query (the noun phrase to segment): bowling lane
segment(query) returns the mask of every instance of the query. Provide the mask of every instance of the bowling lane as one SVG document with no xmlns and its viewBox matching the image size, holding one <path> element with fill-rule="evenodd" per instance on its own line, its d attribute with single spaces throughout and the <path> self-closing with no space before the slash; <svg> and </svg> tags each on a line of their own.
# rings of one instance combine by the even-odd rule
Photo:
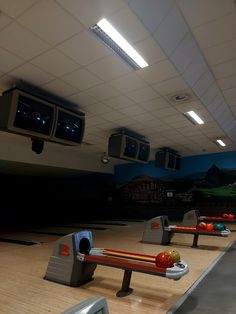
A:
<svg viewBox="0 0 236 314">
<path fill-rule="evenodd" d="M 22 246 L 4 252 L 0 259 L 0 293 L 1 313 L 5 314 L 12 313 L 42 314 L 46 313 L 57 314 L 87 298 L 102 295 L 108 299 L 108 304 L 111 314 L 137 314 L 147 314 L 152 313 L 165 314 L 168 310 L 211 264 L 221 252 L 221 247 L 226 246 L 236 235 L 232 234 L 227 238 L 202 237 L 201 245 L 210 245 L 218 247 L 213 250 L 199 249 L 193 249 L 189 246 L 183 246 L 175 247 L 175 245 L 167 246 L 139 243 L 144 227 L 144 223 L 129 223 L 129 227 L 112 227 L 105 231 L 93 231 L 94 247 L 103 247 L 118 250 L 154 255 L 170 247 L 178 250 L 181 256 L 188 264 L 190 272 L 180 280 L 176 282 L 165 278 L 136 273 L 132 275 L 131 287 L 135 289 L 133 294 L 121 300 L 114 295 L 120 289 L 123 276 L 123 271 L 114 268 L 103 266 L 97 267 L 93 281 L 82 286 L 74 288 L 43 280 L 53 248 L 53 243 L 58 237 L 49 235 L 35 234 L 27 234 L 34 240 L 44 237 L 45 243 L 28 247 Z M 192 236 L 178 234 L 178 243 L 183 243 Z M 26 238 L 26 234 L 21 234 Z"/>
</svg>

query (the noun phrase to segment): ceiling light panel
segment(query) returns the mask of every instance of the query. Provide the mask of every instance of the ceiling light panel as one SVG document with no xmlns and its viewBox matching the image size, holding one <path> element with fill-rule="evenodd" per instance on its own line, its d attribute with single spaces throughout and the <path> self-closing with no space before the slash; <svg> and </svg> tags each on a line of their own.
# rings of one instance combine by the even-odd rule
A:
<svg viewBox="0 0 236 314">
<path fill-rule="evenodd" d="M 148 65 L 148 64 L 142 57 L 127 41 L 105 18 L 101 20 L 100 20 L 97 24 L 89 28 L 98 37 L 103 41 L 103 43 L 111 49 L 125 61 L 135 70 L 149 66 Z"/>
<path fill-rule="evenodd" d="M 220 146 L 225 147 L 226 145 L 221 139 L 217 139 L 216 141 Z"/>
<path fill-rule="evenodd" d="M 197 122 L 195 123 L 202 125 L 200 124 L 204 124 L 204 121 L 193 111 L 188 111 L 186 114 L 193 120 L 195 121 L 193 122 Z"/>
</svg>

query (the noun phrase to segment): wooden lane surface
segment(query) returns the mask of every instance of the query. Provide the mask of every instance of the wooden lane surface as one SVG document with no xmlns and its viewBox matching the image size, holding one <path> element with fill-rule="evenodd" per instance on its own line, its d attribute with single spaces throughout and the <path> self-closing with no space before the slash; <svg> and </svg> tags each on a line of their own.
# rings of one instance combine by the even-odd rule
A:
<svg viewBox="0 0 236 314">
<path fill-rule="evenodd" d="M 92 296 L 105 296 L 108 301 L 109 310 L 111 314 L 126 314 L 131 313 L 148 314 L 152 313 L 163 314 L 169 309 L 209 266 L 231 241 L 235 240 L 236 233 L 232 233 L 228 238 L 200 236 L 199 241 L 199 249 L 191 249 L 192 235 L 176 234 L 172 240 L 174 242 L 169 246 L 165 246 L 140 243 L 144 225 L 143 223 L 129 223 L 129 228 L 110 228 L 107 232 L 99 231 L 93 232 L 94 238 L 94 246 L 127 251 L 143 254 L 156 255 L 169 247 L 177 249 L 180 253 L 182 258 L 188 263 L 190 270 L 188 274 L 178 281 L 169 280 L 165 278 L 138 273 L 132 273 L 131 286 L 134 290 L 133 294 L 123 298 L 118 298 L 114 295 L 120 289 L 124 272 L 118 269 L 102 266 L 97 267 L 93 281 L 81 287 L 69 287 L 48 281 L 43 280 L 53 245 L 53 240 L 59 237 L 49 236 L 49 240 L 42 244 L 28 247 L 22 246 L 15 246 L 4 251 L 4 247 L 10 244 L 0 243 L 1 256 L 0 261 L 0 312 L 4 314 L 15 313 L 23 314 L 60 313 L 66 309 Z M 29 234 L 23 234 L 24 238 L 28 238 Z M 31 239 L 36 239 L 35 233 Z M 46 235 L 42 235 L 45 240 Z"/>
</svg>

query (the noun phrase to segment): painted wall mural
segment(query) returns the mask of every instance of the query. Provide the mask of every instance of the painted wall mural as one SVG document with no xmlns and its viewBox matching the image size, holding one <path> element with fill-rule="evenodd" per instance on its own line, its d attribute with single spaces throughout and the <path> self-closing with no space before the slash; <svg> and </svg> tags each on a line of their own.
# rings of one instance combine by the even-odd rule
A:
<svg viewBox="0 0 236 314">
<path fill-rule="evenodd" d="M 215 204 L 225 206 L 236 206 L 236 169 L 220 169 L 214 163 L 206 172 L 193 173 L 187 176 L 175 178 L 171 177 L 136 176 L 130 181 L 118 187 L 115 193 L 117 198 L 122 201 L 127 203 L 146 204 L 160 206 L 164 205 L 168 207 L 177 206 L 183 206 Z"/>
</svg>

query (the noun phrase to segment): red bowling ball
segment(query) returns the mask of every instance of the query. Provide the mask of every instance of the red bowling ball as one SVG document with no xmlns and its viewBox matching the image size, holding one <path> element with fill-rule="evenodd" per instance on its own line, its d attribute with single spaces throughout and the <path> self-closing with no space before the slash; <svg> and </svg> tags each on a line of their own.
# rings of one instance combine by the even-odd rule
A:
<svg viewBox="0 0 236 314">
<path fill-rule="evenodd" d="M 228 219 L 229 217 L 227 216 L 230 216 L 226 213 L 225 212 L 222 216 L 223 218 Z"/>
<path fill-rule="evenodd" d="M 156 266 L 162 268 L 169 268 L 174 266 L 174 262 L 172 256 L 170 254 L 163 252 L 162 252 L 158 254 L 155 259 Z"/>
<path fill-rule="evenodd" d="M 228 218 L 230 219 L 234 219 L 234 214 L 228 214 Z"/>
<path fill-rule="evenodd" d="M 206 228 L 206 223 L 202 222 L 201 222 L 197 224 L 196 227 L 197 230 L 205 230 Z"/>
</svg>

